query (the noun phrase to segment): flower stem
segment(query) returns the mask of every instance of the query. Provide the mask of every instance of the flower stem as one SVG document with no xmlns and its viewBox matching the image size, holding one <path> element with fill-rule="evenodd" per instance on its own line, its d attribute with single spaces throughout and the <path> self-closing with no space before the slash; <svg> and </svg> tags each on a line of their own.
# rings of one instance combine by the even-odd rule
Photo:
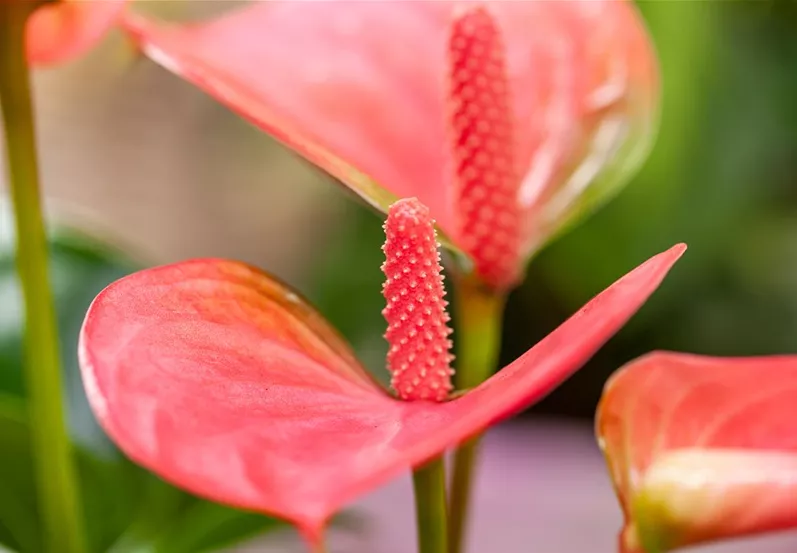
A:
<svg viewBox="0 0 797 553">
<path fill-rule="evenodd" d="M 418 553 L 447 553 L 447 507 L 445 485 L 445 470 L 442 458 L 437 458 L 414 470 L 413 477 L 416 507 L 418 542 Z"/>
<path fill-rule="evenodd" d="M 457 283 L 455 290 L 457 302 L 455 308 L 458 363 L 456 376 L 457 389 L 464 390 L 478 386 L 492 374 L 496 367 L 500 349 L 502 321 L 506 295 L 486 288 L 473 278 L 463 277 Z M 449 501 L 450 518 L 449 531 L 449 553 L 461 553 L 468 515 L 474 468 L 480 437 L 477 436 L 459 447 L 455 452 L 451 491 Z"/>
<path fill-rule="evenodd" d="M 24 1 L 0 1 L 0 110 L 3 116 L 10 189 L 16 222 L 17 266 L 25 307 L 25 328 L 24 351 L 26 390 L 38 491 L 38 498 L 45 552 L 82 553 L 86 550 L 71 447 L 65 426 L 58 332 L 48 270 L 48 248 L 41 206 L 32 102 L 24 39 L 25 21 L 39 3 Z"/>
<path fill-rule="evenodd" d="M 439 457 L 414 470 L 412 474 L 412 479 L 415 490 L 415 509 L 418 527 L 418 553 L 446 553 L 448 546 L 448 517 L 446 499 L 446 474 L 443 458 Z"/>
</svg>

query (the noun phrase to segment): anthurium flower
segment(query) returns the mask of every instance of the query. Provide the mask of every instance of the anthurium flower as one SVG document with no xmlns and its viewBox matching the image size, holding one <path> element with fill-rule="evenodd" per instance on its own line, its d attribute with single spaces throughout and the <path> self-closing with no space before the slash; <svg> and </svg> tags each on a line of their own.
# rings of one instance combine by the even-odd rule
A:
<svg viewBox="0 0 797 553">
<path fill-rule="evenodd" d="M 526 260 L 555 233 L 612 195 L 647 154 L 656 120 L 658 85 L 655 57 L 640 18 L 631 1 L 599 0 L 587 2 L 527 2 L 507 1 L 267 2 L 254 4 L 215 20 L 199 24 L 166 26 L 130 14 L 124 24 L 151 59 L 192 82 L 330 173 L 374 206 L 384 211 L 396 198 L 415 196 L 428 205 L 444 234 L 442 241 L 467 254 L 480 278 L 498 289 L 510 287 L 521 278 Z"/>
<path fill-rule="evenodd" d="M 620 551 L 655 553 L 717 539 L 797 527 L 797 373 L 797 356 L 718 358 L 664 352 L 649 354 L 622 368 L 607 384 L 598 412 L 597 431 L 627 521 L 620 538 Z"/>
<path fill-rule="evenodd" d="M 27 22 L 26 36 L 28 61 L 33 65 L 48 65 L 62 63 L 81 56 L 104 37 L 105 33 L 113 27 L 124 11 L 126 0 L 54 0 L 45 2 L 32 13 Z M 36 0 L 9 0 L 33 3 Z"/>
<path fill-rule="evenodd" d="M 294 522 L 311 543 L 318 542 L 325 522 L 340 506 L 402 471 L 415 467 L 540 399 L 586 361 L 644 302 L 685 249 L 680 245 L 649 260 L 604 291 L 549 336 L 482 385 L 454 399 L 449 398 L 451 368 L 450 341 L 434 230 L 428 209 L 413 199 L 395 203 L 386 221 L 385 289 L 389 369 L 396 398 L 371 378 L 333 328 L 298 295 L 263 272 L 242 263 L 219 259 L 199 259 L 142 271 L 115 282 L 96 298 L 86 316 L 80 339 L 80 360 L 87 396 L 103 428 L 131 458 L 175 484 L 219 502 L 280 516 Z"/>
</svg>

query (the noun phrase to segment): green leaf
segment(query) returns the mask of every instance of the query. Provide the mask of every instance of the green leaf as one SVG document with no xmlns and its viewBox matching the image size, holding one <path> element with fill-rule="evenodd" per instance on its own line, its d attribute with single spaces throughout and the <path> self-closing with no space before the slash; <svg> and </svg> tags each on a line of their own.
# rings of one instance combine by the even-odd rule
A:
<svg viewBox="0 0 797 553">
<path fill-rule="evenodd" d="M 200 553 L 217 550 L 248 538 L 284 525 L 282 522 L 254 513 L 247 513 L 209 502 L 197 502 L 180 517 L 156 543 L 153 553 Z"/>
<path fill-rule="evenodd" d="M 5 394 L 0 396 L 0 499 L 0 544 L 25 553 L 34 553 L 41 550 L 41 532 L 36 501 L 33 461 L 28 424 L 22 399 Z M 104 551 L 131 519 L 136 503 L 140 478 L 150 476 L 125 460 L 107 461 L 96 457 L 82 450 L 76 450 L 77 462 L 88 532 L 91 551 Z"/>
<path fill-rule="evenodd" d="M 33 481 L 33 470 L 24 406 L 20 399 L 9 396 L 0 396 L 0 469 L 0 544 L 18 551 L 37 551 L 41 548 L 38 520 L 33 490 L 31 486 Z"/>
<path fill-rule="evenodd" d="M 60 230 L 51 235 L 50 248 L 51 271 L 59 325 L 65 385 L 68 401 L 70 431 L 75 441 L 105 458 L 114 457 L 115 450 L 96 423 L 85 398 L 77 363 L 77 339 L 84 315 L 91 301 L 104 286 L 138 268 L 109 247 L 98 241 L 72 231 Z M 13 236 L 10 228 L 0 225 L 0 304 L 4 306 L 0 314 L 0 393 L 24 396 L 22 365 L 22 334 L 24 326 L 22 305 L 15 265 Z M 0 217 L 4 222 L 11 219 L 0 213 Z"/>
</svg>

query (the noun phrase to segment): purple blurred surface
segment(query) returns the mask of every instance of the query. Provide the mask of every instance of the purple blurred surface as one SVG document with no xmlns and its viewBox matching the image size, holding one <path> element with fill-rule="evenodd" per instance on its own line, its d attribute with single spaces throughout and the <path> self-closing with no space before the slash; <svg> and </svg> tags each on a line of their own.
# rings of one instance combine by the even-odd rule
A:
<svg viewBox="0 0 797 553">
<path fill-rule="evenodd" d="M 546 421 L 507 423 L 491 431 L 485 439 L 470 531 L 468 553 L 615 553 L 617 533 L 622 520 L 601 455 L 588 425 Z M 416 553 L 411 480 L 406 475 L 376 491 L 352 507 L 357 516 L 355 525 L 329 530 L 329 553 Z M 794 553 L 797 549 L 797 532 L 689 549 L 692 553 Z M 270 536 L 267 541 L 238 548 L 237 552 L 306 553 L 304 546 L 293 533 L 287 532 L 278 536 Z"/>
</svg>

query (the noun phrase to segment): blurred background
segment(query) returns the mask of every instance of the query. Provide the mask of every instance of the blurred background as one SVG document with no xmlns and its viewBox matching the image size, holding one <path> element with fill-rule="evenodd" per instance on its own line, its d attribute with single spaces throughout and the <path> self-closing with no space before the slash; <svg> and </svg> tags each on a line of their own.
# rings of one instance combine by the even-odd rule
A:
<svg viewBox="0 0 797 553">
<path fill-rule="evenodd" d="M 656 348 L 720 355 L 746 355 L 797 351 L 797 3 L 787 0 L 740 2 L 645 2 L 640 5 L 659 52 L 664 82 L 663 118 L 656 146 L 644 167 L 618 198 L 541 253 L 530 265 L 528 281 L 509 298 L 502 362 L 512 361 L 599 291 L 645 259 L 681 240 L 690 248 L 646 307 L 582 370 L 539 405 L 490 437 L 480 495 L 495 500 L 480 503 L 475 551 L 484 551 L 498 534 L 508 542 L 495 551 L 557 553 L 613 550 L 619 517 L 591 432 L 591 419 L 603 384 L 611 372 L 636 356 Z M 382 372 L 384 355 L 381 285 L 381 219 L 309 165 L 201 93 L 143 58 L 136 58 L 122 38 L 114 35 L 84 60 L 35 74 L 45 192 L 58 230 L 54 233 L 53 260 L 70 390 L 71 423 L 77 441 L 98 455 L 117 455 L 93 423 L 81 395 L 74 354 L 76 334 L 88 303 L 105 284 L 136 268 L 197 256 L 232 256 L 258 265 L 297 286 L 348 337 L 369 367 Z M 20 372 L 20 308 L 14 277 L 9 213 L 0 211 L 0 390 L 22 395 Z M 362 523 L 385 524 L 377 546 L 363 538 L 339 551 L 411 552 L 411 518 L 407 485 L 399 481 L 364 502 Z M 234 2 L 164 2 L 148 2 L 144 9 L 167 18 L 198 17 L 230 8 Z M 794 551 L 795 539 L 756 546 L 756 551 Z M 280 543 L 273 551 L 292 551 L 295 545 Z M 581 527 L 583 536 L 567 528 Z"/>
</svg>

